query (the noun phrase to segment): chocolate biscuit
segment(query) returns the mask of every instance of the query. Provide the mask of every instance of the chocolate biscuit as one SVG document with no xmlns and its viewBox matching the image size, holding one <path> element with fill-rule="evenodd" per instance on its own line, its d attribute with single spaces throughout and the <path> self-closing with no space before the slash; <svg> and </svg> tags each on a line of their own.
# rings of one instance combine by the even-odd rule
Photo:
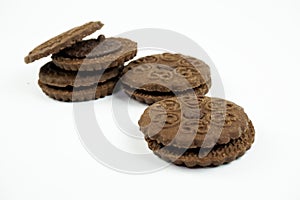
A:
<svg viewBox="0 0 300 200">
<path fill-rule="evenodd" d="M 250 147 L 254 140 L 254 129 L 250 120 L 242 108 L 234 103 L 223 99 L 200 96 L 190 96 L 174 97 L 157 102 L 148 107 L 144 112 L 139 121 L 140 128 L 144 135 L 149 147 L 158 155 L 163 158 L 176 164 L 183 164 L 189 167 L 196 166 L 220 165 L 225 162 L 229 162 L 242 155 Z M 203 157 L 197 156 L 200 152 L 208 154 Z"/>
<path fill-rule="evenodd" d="M 97 21 L 95 22 L 90 22 L 80 26 L 71 29 L 43 43 L 32 50 L 24 59 L 25 63 L 30 63 L 43 57 L 45 57 L 51 54 L 57 53 L 61 50 L 72 45 L 77 42 L 81 40 L 88 35 L 89 35 L 100 29 L 103 25 L 101 22 Z"/>
<path fill-rule="evenodd" d="M 66 70 L 75 71 L 81 70 L 82 71 L 88 71 L 101 70 L 109 68 L 116 67 L 131 59 L 136 55 L 137 51 L 137 43 L 125 38 L 112 38 L 100 39 L 98 38 L 97 40 L 93 39 L 89 40 L 85 40 L 61 51 L 59 53 L 52 55 L 53 62 L 59 67 Z"/>
<path fill-rule="evenodd" d="M 172 96 L 184 94 L 191 94 L 195 92 L 202 95 L 206 94 L 211 86 L 210 70 L 208 65 L 202 61 L 193 57 L 176 54 L 165 53 L 163 54 L 159 54 L 143 57 L 129 63 L 128 65 L 124 67 L 121 80 L 126 93 L 132 95 L 132 97 L 142 102 L 149 104 Z"/>
<path fill-rule="evenodd" d="M 103 83 L 91 85 L 92 86 L 71 87 L 73 86 L 61 87 L 52 86 L 42 83 L 40 80 L 38 83 L 43 92 L 47 95 L 52 98 L 60 101 L 71 102 L 85 101 L 92 100 L 104 97 L 104 96 L 111 95 L 114 89 L 117 79 L 115 78 L 107 81 Z"/>
<path fill-rule="evenodd" d="M 192 167 L 199 166 L 203 167 L 212 166 L 218 166 L 223 164 L 228 163 L 240 157 L 245 154 L 245 153 L 251 146 L 254 141 L 254 129 L 251 121 L 249 121 L 249 126 L 245 133 L 243 133 L 239 139 L 232 140 L 228 143 L 224 145 L 216 145 L 209 151 L 205 157 L 199 157 L 200 148 L 196 148 L 184 150 L 179 150 L 176 148 L 167 148 L 163 145 L 154 140 L 147 138 L 148 146 L 156 155 L 163 159 L 167 161 L 172 162 L 177 165 L 184 165 L 188 167 Z M 186 151 L 183 153 L 181 152 Z"/>
<path fill-rule="evenodd" d="M 143 102 L 149 105 L 150 105 L 158 101 L 169 98 L 174 97 L 174 95 L 178 96 L 182 96 L 191 94 L 200 95 L 207 93 L 209 89 L 207 85 L 207 83 L 196 88 L 183 91 L 184 92 L 149 92 L 142 90 L 137 89 L 135 90 L 131 88 L 129 88 L 124 85 L 123 84 L 123 89 L 125 93 L 138 101 Z"/>
<path fill-rule="evenodd" d="M 88 86 L 92 85 L 96 83 L 102 83 L 108 80 L 119 76 L 119 73 L 122 68 L 122 66 L 111 68 L 106 70 L 94 71 L 67 71 L 62 69 L 58 67 L 51 61 L 44 65 L 40 70 L 39 74 L 39 78 L 40 82 L 41 82 L 48 85 L 60 87 L 75 86 L 77 87 L 82 86 Z"/>
<path fill-rule="evenodd" d="M 53 62 L 49 62 L 40 69 L 39 78 L 39 85 L 45 94 L 57 100 L 64 101 L 84 101 L 91 100 L 106 96 L 111 94 L 115 85 L 118 80 L 119 73 L 122 66 L 100 71 L 67 71 L 57 67 Z"/>
</svg>

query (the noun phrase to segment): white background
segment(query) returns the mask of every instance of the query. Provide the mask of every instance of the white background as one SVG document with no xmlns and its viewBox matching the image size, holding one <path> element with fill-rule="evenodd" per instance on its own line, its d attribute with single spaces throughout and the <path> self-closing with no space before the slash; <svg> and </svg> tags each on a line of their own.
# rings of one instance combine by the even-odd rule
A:
<svg viewBox="0 0 300 200">
<path fill-rule="evenodd" d="M 102 198 L 143 199 L 165 198 L 172 199 L 255 199 L 259 198 L 278 199 L 299 199 L 300 172 L 299 151 L 300 134 L 299 129 L 299 73 L 300 61 L 299 56 L 300 48 L 300 2 L 296 0 L 268 1 L 196 1 L 158 1 L 82 1 L 78 2 L 48 1 L 10 1 L 0 2 L 1 44 L 0 103 L 0 200 L 31 199 L 98 199 Z M 92 20 L 101 20 L 105 25 L 100 32 L 110 37 L 136 28 L 161 28 L 168 29 L 184 34 L 202 46 L 212 59 L 221 75 L 225 90 L 226 98 L 244 107 L 256 127 L 256 140 L 252 148 L 244 157 L 227 165 L 215 168 L 201 169 L 188 169 L 181 167 L 171 166 L 152 174 L 132 175 L 117 172 L 100 164 L 90 156 L 82 145 L 75 128 L 73 117 L 72 104 L 53 101 L 42 93 L 37 84 L 39 68 L 51 58 L 46 58 L 28 65 L 24 65 L 23 58 L 36 45 L 68 29 Z M 95 112 L 102 116 L 111 117 L 109 103 L 111 96 L 107 98 L 95 101 Z M 137 108 L 135 120 L 138 119 L 144 107 Z M 124 144 L 115 137 L 115 144 Z M 146 143 L 141 143 L 144 148 Z"/>
</svg>

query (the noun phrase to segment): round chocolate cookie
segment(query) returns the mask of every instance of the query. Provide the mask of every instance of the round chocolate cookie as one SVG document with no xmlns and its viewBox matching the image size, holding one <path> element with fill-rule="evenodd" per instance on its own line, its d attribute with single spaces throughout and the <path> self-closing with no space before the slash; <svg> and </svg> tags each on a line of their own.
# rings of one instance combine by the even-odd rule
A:
<svg viewBox="0 0 300 200">
<path fill-rule="evenodd" d="M 106 96 L 111 94 L 118 79 L 119 73 L 122 66 L 100 71 L 67 71 L 60 68 L 56 66 L 53 62 L 49 62 L 43 66 L 40 70 L 39 77 L 39 85 L 45 94 L 57 100 L 66 101 L 83 101 L 95 99 Z"/>
<path fill-rule="evenodd" d="M 57 53 L 52 55 L 53 62 L 59 67 L 66 70 L 75 71 L 81 70 L 82 71 L 88 71 L 101 70 L 118 66 L 131 59 L 136 55 L 137 51 L 137 43 L 125 38 L 105 38 L 101 35 L 96 39 L 84 40 L 77 43 L 70 47 L 64 49 Z"/>
<path fill-rule="evenodd" d="M 67 87 L 58 87 L 52 86 L 45 84 L 40 81 L 38 83 L 44 93 L 50 97 L 57 100 L 67 102 L 72 102 L 85 101 L 92 100 L 104 97 L 108 95 L 111 95 L 114 89 L 117 79 L 112 79 L 100 84 L 95 84 L 90 86 L 74 87 L 69 86 Z"/>
<path fill-rule="evenodd" d="M 205 157 L 199 157 L 200 148 L 196 148 L 184 150 L 179 150 L 175 148 L 171 148 L 165 147 L 156 141 L 148 138 L 145 140 L 148 142 L 148 146 L 156 155 L 165 160 L 169 162 L 172 162 L 177 165 L 184 165 L 188 167 L 192 167 L 199 166 L 203 167 L 212 166 L 218 166 L 223 164 L 228 163 L 240 157 L 245 154 L 245 153 L 251 146 L 254 141 L 254 136 L 255 132 L 251 121 L 249 121 L 249 126 L 245 133 L 242 134 L 241 137 L 235 140 L 232 140 L 228 143 L 224 145 L 217 145 L 212 148 L 209 152 L 207 152 Z"/>
<path fill-rule="evenodd" d="M 96 83 L 102 83 L 108 80 L 119 76 L 119 73 L 123 66 L 116 67 L 98 71 L 67 71 L 62 69 L 58 67 L 52 62 L 49 62 L 42 67 L 41 68 L 39 74 L 39 79 L 42 83 L 53 86 L 60 87 L 74 86 L 77 87 L 84 86 L 88 86 L 92 85 Z"/>
<path fill-rule="evenodd" d="M 89 35 L 102 28 L 103 24 L 101 22 L 97 21 L 95 22 L 90 22 L 80 26 L 71 29 L 59 35 L 52 38 L 33 49 L 24 59 L 25 63 L 30 63 L 43 57 L 56 53 L 65 48 L 68 47 L 81 40 L 88 35 Z"/>
<path fill-rule="evenodd" d="M 246 150 L 250 148 L 254 140 L 254 129 L 252 124 L 242 107 L 237 105 L 232 102 L 223 99 L 200 96 L 190 96 L 174 97 L 157 102 L 148 107 L 144 112 L 139 121 L 140 128 L 144 135 L 150 149 L 162 158 L 179 165 L 185 165 L 189 167 L 200 166 L 219 165 L 231 161 L 244 154 Z"/>
<path fill-rule="evenodd" d="M 165 53 L 163 54 L 159 54 L 143 57 L 131 62 L 124 68 L 121 79 L 123 87 L 126 93 L 130 95 L 134 98 L 142 102 L 149 104 L 174 96 L 180 96 L 194 93 L 201 95 L 206 94 L 211 86 L 210 70 L 208 65 L 202 61 L 193 57 L 176 54 Z"/>
</svg>

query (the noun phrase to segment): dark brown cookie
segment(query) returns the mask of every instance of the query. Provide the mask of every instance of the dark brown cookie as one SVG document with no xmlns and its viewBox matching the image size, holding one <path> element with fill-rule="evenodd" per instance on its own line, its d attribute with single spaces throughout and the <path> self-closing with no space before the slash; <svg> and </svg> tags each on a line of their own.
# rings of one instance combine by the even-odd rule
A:
<svg viewBox="0 0 300 200">
<path fill-rule="evenodd" d="M 61 50 L 72 45 L 77 42 L 81 40 L 85 37 L 100 29 L 103 25 L 101 22 L 97 21 L 95 22 L 90 22 L 85 24 L 81 26 L 76 27 L 65 32 L 47 41 L 33 49 L 24 59 L 25 63 L 30 63 L 43 57 L 45 57 L 51 54 L 57 53 Z"/>
<path fill-rule="evenodd" d="M 199 166 L 203 167 L 212 166 L 216 166 L 233 161 L 243 155 L 251 146 L 254 141 L 254 136 L 255 132 L 251 121 L 248 122 L 249 126 L 248 129 L 238 139 L 232 140 L 228 143 L 224 145 L 217 145 L 212 148 L 207 154 L 207 155 L 203 157 L 199 157 L 200 148 L 196 148 L 192 149 L 182 150 L 175 148 L 166 147 L 160 143 L 157 143 L 157 141 L 147 138 L 148 146 L 156 155 L 167 161 L 172 162 L 177 165 L 184 165 L 188 167 L 192 167 Z M 185 151 L 184 153 L 181 152 Z"/>
<path fill-rule="evenodd" d="M 57 53 L 52 56 L 53 62 L 59 67 L 66 70 L 77 71 L 79 70 L 84 71 L 88 71 L 101 70 L 121 65 L 125 62 L 131 59 L 136 55 L 137 51 L 137 43 L 125 38 L 107 38 L 101 41 L 92 39 L 90 40 L 85 40 L 78 43 Z"/>
<path fill-rule="evenodd" d="M 179 150 L 185 149 L 189 152 L 200 150 L 200 148 L 207 149 L 225 146 L 230 143 L 238 145 L 241 143 L 231 143 L 243 138 L 245 134 L 252 140 L 249 134 L 254 134 L 254 130 L 243 108 L 229 101 L 217 98 L 213 98 L 201 96 L 182 96 L 177 98 L 175 97 L 163 100 L 155 103 L 147 108 L 144 112 L 139 121 L 140 128 L 148 142 L 151 149 L 155 149 L 156 153 L 164 157 L 169 157 L 165 154 L 173 150 L 178 152 L 173 155 L 177 155 Z M 235 157 L 233 154 L 224 155 L 224 162 L 228 162 L 232 158 L 238 157 L 242 151 L 236 151 Z M 198 165 L 207 166 L 201 158 L 192 160 Z M 213 165 L 217 165 L 217 161 L 211 160 L 211 158 L 204 158 L 209 160 Z M 186 160 L 186 153 L 178 162 L 186 163 L 182 160 Z M 170 154 L 169 158 L 173 158 Z M 193 164 L 185 164 L 188 166 Z M 244 149 L 249 147 L 245 146 Z M 217 160 L 221 161 L 218 157 Z M 162 148 L 165 150 L 160 150 Z"/>
<path fill-rule="evenodd" d="M 133 97 L 143 102 L 149 103 L 166 98 L 171 96 L 175 96 L 174 93 L 186 93 L 190 90 L 196 89 L 198 93 L 206 94 L 211 86 L 210 70 L 208 65 L 207 65 L 202 61 L 193 57 L 176 54 L 165 53 L 163 54 L 158 54 L 137 59 L 128 64 L 124 69 L 122 78 L 121 79 L 122 83 L 128 94 L 128 87 L 136 92 L 131 93 Z M 158 95 L 162 98 L 157 98 Z M 152 94 L 154 98 L 151 98 Z"/>
<path fill-rule="evenodd" d="M 97 99 L 108 95 L 111 95 L 117 82 L 117 78 L 115 78 L 102 83 L 96 84 L 91 86 L 87 86 L 77 87 L 75 88 L 70 86 L 66 87 L 58 87 L 47 85 L 39 81 L 39 85 L 44 93 L 50 97 L 57 100 L 61 101 L 70 102 L 84 101 Z"/>
<path fill-rule="evenodd" d="M 45 84 L 53 86 L 60 87 L 75 86 L 76 83 L 76 87 L 83 86 L 88 86 L 92 85 L 96 83 L 102 83 L 108 80 L 116 77 L 119 76 L 119 73 L 123 66 L 111 68 L 104 71 L 105 70 L 99 71 L 67 71 L 62 69 L 58 67 L 52 62 L 49 62 L 43 66 L 40 70 L 39 75 L 39 81 Z"/>
</svg>

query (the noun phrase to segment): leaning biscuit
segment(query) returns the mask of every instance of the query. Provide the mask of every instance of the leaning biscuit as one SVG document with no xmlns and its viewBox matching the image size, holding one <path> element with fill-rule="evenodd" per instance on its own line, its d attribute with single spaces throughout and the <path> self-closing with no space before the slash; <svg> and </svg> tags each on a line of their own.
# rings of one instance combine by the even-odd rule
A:
<svg viewBox="0 0 300 200">
<path fill-rule="evenodd" d="M 90 22 L 80 26 L 71 29 L 53 38 L 52 38 L 33 49 L 24 59 L 25 63 L 30 63 L 43 57 L 45 57 L 51 54 L 53 54 L 57 53 L 61 50 L 72 45 L 77 42 L 81 40 L 88 35 L 89 35 L 100 29 L 104 25 L 99 21 L 95 21 L 97 22 Z"/>
</svg>

